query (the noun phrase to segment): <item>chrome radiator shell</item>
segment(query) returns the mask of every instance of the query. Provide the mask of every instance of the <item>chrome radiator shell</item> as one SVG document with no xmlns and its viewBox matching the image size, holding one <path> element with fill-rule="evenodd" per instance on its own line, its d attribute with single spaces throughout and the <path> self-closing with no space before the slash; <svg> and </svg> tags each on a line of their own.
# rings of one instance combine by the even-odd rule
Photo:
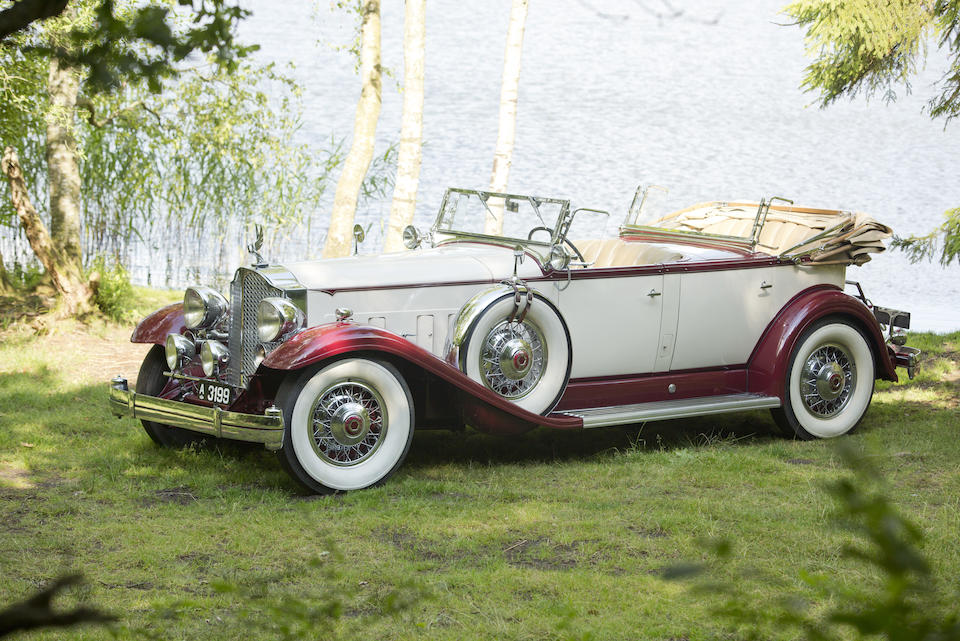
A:
<svg viewBox="0 0 960 641">
<path fill-rule="evenodd" d="M 239 268 L 230 286 L 230 312 L 229 349 L 230 356 L 226 382 L 237 387 L 246 387 L 250 377 L 256 369 L 255 352 L 259 343 L 256 317 L 259 304 L 266 297 L 283 295 L 283 291 L 271 285 L 265 277 L 253 270 L 245 268 Z"/>
</svg>

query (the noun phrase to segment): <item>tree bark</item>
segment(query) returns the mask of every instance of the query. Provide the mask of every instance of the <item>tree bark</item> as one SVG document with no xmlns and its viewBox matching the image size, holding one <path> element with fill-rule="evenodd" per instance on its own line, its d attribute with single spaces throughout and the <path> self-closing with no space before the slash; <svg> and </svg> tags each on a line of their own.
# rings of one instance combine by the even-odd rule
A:
<svg viewBox="0 0 960 641">
<path fill-rule="evenodd" d="M 13 206 L 17 213 L 30 245 L 35 254 L 52 280 L 54 287 L 60 295 L 61 303 L 60 312 L 64 315 L 72 315 L 89 310 L 92 297 L 92 291 L 84 280 L 77 264 L 62 257 L 55 246 L 49 233 L 30 201 L 17 154 L 11 147 L 6 147 L 0 165 L 0 169 L 8 178 Z"/>
<path fill-rule="evenodd" d="M 7 272 L 5 268 L 3 257 L 2 253 L 0 253 L 0 293 L 8 293 L 12 290 L 12 286 Z"/>
<path fill-rule="evenodd" d="M 516 123 L 519 81 L 523 40 L 528 4 L 528 0 L 513 0 L 509 24 L 504 58 L 499 115 L 499 129 L 489 190 L 497 192 L 506 192 L 516 133 Z M 503 212 L 502 205 L 494 207 L 497 203 L 493 203 L 490 208 L 497 217 L 488 216 L 485 225 L 485 234 L 501 234 L 503 225 Z"/>
<path fill-rule="evenodd" d="M 48 84 L 49 110 L 47 115 L 46 152 L 50 201 L 51 233 L 53 241 L 63 260 L 73 262 L 79 271 L 82 264 L 81 229 L 80 178 L 74 129 L 74 117 L 79 86 L 75 70 L 60 63 L 55 56 L 49 61 Z"/>
<path fill-rule="evenodd" d="M 412 223 L 414 218 L 419 177 L 421 167 L 424 89 L 425 27 L 425 0 L 406 0 L 404 27 L 404 89 L 400 143 L 399 148 L 397 173 L 387 234 L 383 252 L 392 252 L 404 249 L 402 238 L 403 229 Z"/>
<path fill-rule="evenodd" d="M 353 139 L 336 190 L 330 224 L 323 253 L 325 257 L 337 257 L 349 255 L 351 248 L 352 230 L 359 193 L 373 156 L 376 129 L 381 107 L 381 35 L 380 0 L 364 0 L 362 7 L 360 66 L 362 89 L 356 112 Z"/>
</svg>

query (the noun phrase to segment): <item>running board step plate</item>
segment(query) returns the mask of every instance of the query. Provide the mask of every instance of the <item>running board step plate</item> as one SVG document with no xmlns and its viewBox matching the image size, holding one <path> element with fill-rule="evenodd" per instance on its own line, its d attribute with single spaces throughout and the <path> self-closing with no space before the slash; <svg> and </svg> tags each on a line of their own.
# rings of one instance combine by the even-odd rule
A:
<svg viewBox="0 0 960 641">
<path fill-rule="evenodd" d="M 584 428 L 591 428 L 629 424 L 650 421 L 684 418 L 696 416 L 781 407 L 780 398 L 753 394 L 727 395 L 651 402 L 632 405 L 564 411 L 557 413 L 582 418 Z"/>
</svg>

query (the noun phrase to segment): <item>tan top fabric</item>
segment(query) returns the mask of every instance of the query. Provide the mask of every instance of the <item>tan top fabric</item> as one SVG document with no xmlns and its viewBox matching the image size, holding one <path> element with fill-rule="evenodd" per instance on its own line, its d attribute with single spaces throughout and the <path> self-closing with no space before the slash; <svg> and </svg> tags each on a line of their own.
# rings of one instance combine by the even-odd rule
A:
<svg viewBox="0 0 960 641">
<path fill-rule="evenodd" d="M 822 261 L 862 264 L 870 260 L 870 254 L 885 251 L 883 240 L 893 235 L 890 228 L 861 213 L 780 206 L 771 206 L 759 236 L 757 251 L 777 256 L 786 255 L 790 257 L 809 256 L 812 261 Z M 651 226 L 713 235 L 734 236 L 750 240 L 759 203 L 705 203 L 666 215 Z"/>
</svg>

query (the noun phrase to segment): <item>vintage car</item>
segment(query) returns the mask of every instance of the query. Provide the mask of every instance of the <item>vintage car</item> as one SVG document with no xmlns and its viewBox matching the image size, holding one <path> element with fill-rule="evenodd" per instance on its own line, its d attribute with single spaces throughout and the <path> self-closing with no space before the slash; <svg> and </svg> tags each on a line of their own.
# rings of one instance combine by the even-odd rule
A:
<svg viewBox="0 0 960 641">
<path fill-rule="evenodd" d="M 647 210 L 649 190 L 638 190 L 617 234 L 603 237 L 610 213 L 586 208 L 573 210 L 567 200 L 449 188 L 430 232 L 407 228 L 404 241 L 412 251 L 276 265 L 264 264 L 254 245 L 255 264 L 237 269 L 228 297 L 207 286 L 189 287 L 182 301 L 145 317 L 131 336 L 133 342 L 152 344 L 132 391 L 121 376 L 111 382 L 110 402 L 115 414 L 139 417 L 148 435 L 160 445 L 178 447 L 204 436 L 263 443 L 300 485 L 315 493 L 359 489 L 382 483 L 403 463 L 415 428 L 471 427 L 506 436 L 537 427 L 571 430 L 769 408 L 778 426 L 797 439 L 830 438 L 849 433 L 867 412 L 876 379 L 897 380 L 896 366 L 914 374 L 920 352 L 904 345 L 910 314 L 871 305 L 854 282 L 854 296 L 845 292 L 845 270 L 879 252 L 891 230 L 860 214 L 795 207 L 788 201 L 704 203 L 657 217 Z"/>
</svg>

